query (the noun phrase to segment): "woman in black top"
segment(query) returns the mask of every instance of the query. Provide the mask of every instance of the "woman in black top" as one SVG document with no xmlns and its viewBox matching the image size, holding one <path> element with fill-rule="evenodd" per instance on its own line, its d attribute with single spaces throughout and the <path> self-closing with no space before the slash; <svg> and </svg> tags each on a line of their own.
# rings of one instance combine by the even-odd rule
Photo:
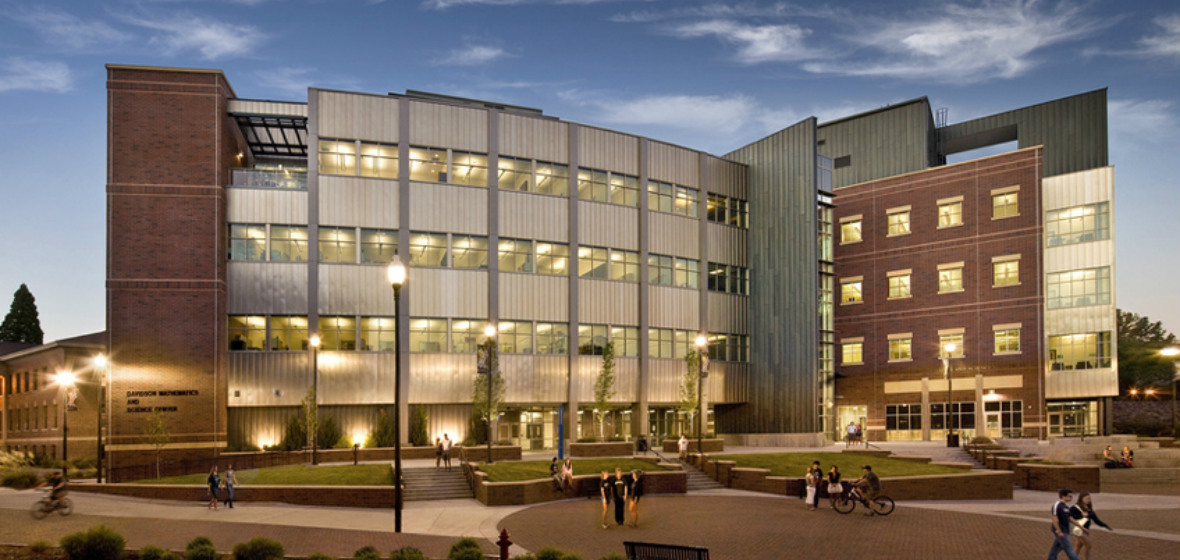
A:
<svg viewBox="0 0 1180 560">
<path fill-rule="evenodd" d="M 214 464 L 207 479 L 207 483 L 209 490 L 209 494 L 210 498 L 206 509 L 218 510 L 218 498 L 220 482 L 220 478 L 218 474 L 217 466 Z"/>
<path fill-rule="evenodd" d="M 602 507 L 602 517 L 601 521 L 603 530 L 609 527 L 606 522 L 613 491 L 613 482 L 609 476 L 608 471 L 602 470 L 601 477 L 599 484 L 600 488 L 600 495 Z"/>
<path fill-rule="evenodd" d="M 1092 523 L 1112 531 L 1111 527 L 1099 519 L 1092 507 L 1092 498 L 1088 492 L 1080 492 L 1076 503 L 1071 509 L 1070 514 L 1073 519 L 1078 520 L 1078 523 L 1072 526 L 1072 533 L 1075 537 L 1075 550 L 1079 557 L 1089 560 L 1093 545 L 1090 539 L 1090 528 Z"/>
<path fill-rule="evenodd" d="M 630 512 L 631 520 L 630 526 L 634 527 L 638 527 L 638 503 L 643 491 L 643 478 L 644 472 L 641 470 L 632 470 L 631 475 L 630 482 L 628 486 L 628 508 Z"/>
<path fill-rule="evenodd" d="M 830 469 L 827 476 L 828 490 L 831 506 L 835 509 L 835 503 L 838 496 L 842 495 L 843 491 L 843 486 L 841 483 L 841 475 L 837 466 L 833 465 Z"/>
</svg>

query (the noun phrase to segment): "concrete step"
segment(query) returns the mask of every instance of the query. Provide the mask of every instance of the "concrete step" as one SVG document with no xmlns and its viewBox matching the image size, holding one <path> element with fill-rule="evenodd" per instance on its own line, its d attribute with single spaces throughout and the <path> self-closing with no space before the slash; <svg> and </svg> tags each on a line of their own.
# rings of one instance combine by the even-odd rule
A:
<svg viewBox="0 0 1180 560">
<path fill-rule="evenodd" d="M 454 499 L 469 499 L 474 497 L 462 471 L 458 466 L 449 471 L 431 468 L 403 469 L 403 476 L 406 486 L 405 501 L 420 501 Z"/>
<path fill-rule="evenodd" d="M 1100 478 L 1102 483 L 1174 483 L 1180 479 L 1180 468 L 1142 468 L 1137 466 L 1129 469 L 1101 469 Z"/>
<path fill-rule="evenodd" d="M 698 469 L 685 463 L 682 467 L 687 472 L 687 492 L 725 488 L 724 486 L 708 476 Z"/>
</svg>

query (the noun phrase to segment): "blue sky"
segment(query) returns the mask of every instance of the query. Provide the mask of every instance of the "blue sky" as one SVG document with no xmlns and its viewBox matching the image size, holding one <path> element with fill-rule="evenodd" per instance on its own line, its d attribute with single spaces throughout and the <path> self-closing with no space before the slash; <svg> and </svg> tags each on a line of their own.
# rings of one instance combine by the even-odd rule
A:
<svg viewBox="0 0 1180 560">
<path fill-rule="evenodd" d="M 35 294 L 47 341 L 105 329 L 105 63 L 223 69 L 239 97 L 305 101 L 308 86 L 381 93 L 416 89 L 535 107 L 563 119 L 625 131 L 721 154 L 814 114 L 822 121 L 925 95 L 955 122 L 1104 87 L 1109 88 L 1110 160 L 1116 169 L 1117 299 L 1121 308 L 1162 320 L 1173 333 L 1180 330 L 1180 6 L 1173 1 L 987 1 L 705 2 L 648 0 L 188 0 L 0 1 L 0 272 L 0 313 L 22 282 Z"/>
</svg>

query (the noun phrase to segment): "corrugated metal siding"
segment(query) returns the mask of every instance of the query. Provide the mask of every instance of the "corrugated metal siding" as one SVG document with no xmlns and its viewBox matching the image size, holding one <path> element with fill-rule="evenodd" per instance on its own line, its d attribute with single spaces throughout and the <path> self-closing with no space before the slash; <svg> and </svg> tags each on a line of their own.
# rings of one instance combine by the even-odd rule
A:
<svg viewBox="0 0 1180 560">
<path fill-rule="evenodd" d="M 659 405 L 678 404 L 680 400 L 680 389 L 683 383 L 686 370 L 686 365 L 683 359 L 652 359 L 648 361 L 650 367 L 649 378 L 649 401 L 651 405 Z"/>
<path fill-rule="evenodd" d="M 616 357 L 615 383 L 614 388 L 616 394 L 610 402 L 622 404 L 635 402 L 637 398 L 638 374 L 638 358 L 632 358 Z M 601 369 L 601 356 L 579 356 L 575 361 L 575 381 L 581 404 L 588 408 L 595 398 L 594 386 Z"/>
<path fill-rule="evenodd" d="M 1042 197 L 1045 211 L 1101 202 L 1114 202 L 1114 168 L 1109 166 L 1090 170 L 1060 175 L 1043 179 Z"/>
<path fill-rule="evenodd" d="M 683 257 L 699 260 L 701 255 L 699 230 L 700 226 L 699 220 L 660 212 L 648 212 L 650 230 L 649 241 L 650 241 L 649 252 L 658 254 Z"/>
<path fill-rule="evenodd" d="M 398 97 L 337 92 L 318 90 L 318 136 L 324 138 L 358 139 L 394 143 L 399 141 L 399 128 Z M 317 146 L 309 146 L 309 153 L 314 155 L 317 151 Z"/>
<path fill-rule="evenodd" d="M 302 103 L 239 99 L 229 99 L 227 109 L 229 113 L 307 117 L 308 113 L 308 104 Z"/>
<path fill-rule="evenodd" d="M 816 127 L 814 119 L 809 119 L 728 155 L 731 159 L 749 164 L 751 300 L 759 303 L 752 309 L 751 346 L 751 383 L 749 404 L 716 412 L 717 431 L 725 433 L 783 433 L 816 432 L 820 430 L 817 414 L 818 338 L 818 271 L 817 250 Z"/>
<path fill-rule="evenodd" d="M 541 160 L 556 163 L 567 163 L 569 159 L 569 135 L 567 123 L 537 118 L 501 113 L 500 118 L 500 153 L 508 156 Z"/>
<path fill-rule="evenodd" d="M 584 167 L 619 172 L 637 176 L 639 172 L 638 152 L 639 138 L 634 136 L 585 126 L 578 126 L 578 165 Z M 573 169 L 570 175 L 574 175 Z"/>
<path fill-rule="evenodd" d="M 638 295 L 639 287 L 637 283 L 605 280 L 581 279 L 578 287 L 579 319 L 581 323 L 600 324 L 607 324 L 621 326 L 638 326 Z M 571 332 L 571 346 L 576 338 L 576 333 Z"/>
<path fill-rule="evenodd" d="M 875 112 L 822 125 L 817 129 L 817 140 L 825 142 L 818 149 L 818 153 L 834 159 L 850 155 L 850 166 L 833 169 L 833 184 L 837 187 L 849 185 L 924 169 L 935 163 L 931 161 L 932 145 L 932 118 L 928 101 L 923 99 Z"/>
<path fill-rule="evenodd" d="M 227 314 L 263 314 L 306 315 L 308 311 L 308 264 L 303 263 L 229 262 L 227 271 L 228 295 Z"/>
<path fill-rule="evenodd" d="M 308 217 L 308 191 L 244 188 L 226 188 L 227 202 L 227 222 L 236 223 L 306 224 Z"/>
<path fill-rule="evenodd" d="M 299 407 L 231 407 L 228 412 L 230 429 L 228 445 L 232 449 L 241 449 L 249 445 L 260 447 L 281 442 L 289 418 L 302 412 Z M 378 410 L 384 407 L 372 406 L 320 406 L 320 417 L 331 416 L 342 430 L 343 438 L 349 442 L 358 440 L 362 443 L 377 425 Z M 330 447 L 335 444 L 324 443 L 322 447 Z M 428 426 L 432 424 L 428 419 Z"/>
<path fill-rule="evenodd" d="M 1110 332 L 1113 337 L 1117 336 L 1117 321 L 1114 311 L 1114 305 L 1108 306 L 1093 306 L 1076 308 L 1048 310 L 1045 314 L 1045 332 L 1047 337 L 1055 335 L 1102 332 Z"/>
<path fill-rule="evenodd" d="M 533 404 L 560 403 L 566 400 L 568 388 L 568 356 L 524 355 L 500 354 L 501 371 L 505 372 L 505 402 L 522 404 L 527 403 Z"/>
<path fill-rule="evenodd" d="M 665 286 L 654 285 L 649 287 L 650 319 L 650 326 L 654 328 L 669 328 L 696 331 L 700 328 L 700 323 L 699 291 L 695 290 Z"/>
<path fill-rule="evenodd" d="M 564 197 L 546 196 L 508 191 L 499 191 L 499 217 L 500 237 L 519 238 L 557 242 L 569 242 L 568 199 Z"/>
<path fill-rule="evenodd" d="M 408 271 L 409 276 L 402 295 L 409 296 L 410 312 L 412 317 L 446 317 L 480 319 L 488 317 L 488 279 L 486 271 L 411 267 Z"/>
<path fill-rule="evenodd" d="M 319 353 L 319 384 L 322 404 L 381 404 L 394 402 L 394 383 L 395 357 L 392 352 L 346 352 L 324 351 Z"/>
<path fill-rule="evenodd" d="M 320 175 L 319 180 L 319 221 L 320 225 L 339 226 L 357 226 L 370 228 L 398 229 L 398 183 L 394 180 L 387 180 L 347 177 L 327 176 Z"/>
<path fill-rule="evenodd" d="M 409 403 L 470 403 L 476 371 L 476 354 L 426 354 L 412 353 L 409 357 L 409 378 L 408 391 L 403 387 Z"/>
<path fill-rule="evenodd" d="M 228 352 L 228 406 L 298 406 L 312 385 L 312 371 L 309 351 L 283 352 L 256 351 L 252 352 Z"/>
<path fill-rule="evenodd" d="M 393 293 L 387 277 L 387 267 L 383 265 L 327 264 L 320 263 L 319 267 L 318 302 L 318 312 L 322 315 L 344 315 L 393 316 L 395 312 Z"/>
<path fill-rule="evenodd" d="M 638 251 L 638 209 L 604 203 L 579 202 L 578 207 L 578 234 L 579 244 Z"/>
<path fill-rule="evenodd" d="M 654 141 L 650 141 L 650 160 L 648 174 L 649 178 L 673 183 L 692 188 L 699 188 L 701 184 L 700 162 L 700 152 Z"/>
<path fill-rule="evenodd" d="M 429 442 L 434 442 L 435 438 L 440 438 L 446 435 L 457 444 L 466 438 L 473 407 L 469 404 L 432 404 L 414 405 L 425 409 L 427 417 L 427 434 Z"/>
<path fill-rule="evenodd" d="M 706 155 L 704 173 L 709 192 L 745 200 L 749 199 L 747 180 L 748 169 L 744 164 Z"/>
<path fill-rule="evenodd" d="M 740 334 L 748 334 L 750 327 L 750 297 L 711 292 L 707 294 L 708 308 L 708 324 L 706 328 L 708 332 Z"/>
<path fill-rule="evenodd" d="M 431 147 L 442 147 L 487 153 L 488 149 L 488 130 L 487 111 L 445 104 L 411 100 L 410 105 L 410 135 L 409 142 L 414 145 L 421 145 Z"/>
<path fill-rule="evenodd" d="M 459 233 L 479 235 L 487 235 L 488 230 L 487 201 L 487 190 L 482 188 L 423 183 L 410 183 L 410 202 L 412 209 L 410 216 L 410 229 L 414 231 Z"/>
<path fill-rule="evenodd" d="M 710 364 L 710 369 L 708 381 L 709 401 L 718 404 L 735 404 L 749 401 L 750 371 L 749 364 L 732 362 L 715 362 Z"/>
<path fill-rule="evenodd" d="M 554 322 L 566 322 L 570 319 L 568 306 L 556 303 L 569 301 L 569 279 L 565 277 L 529 274 L 501 273 L 499 290 L 500 306 L 500 318 L 507 320 L 512 319 Z"/>
<path fill-rule="evenodd" d="M 747 267 L 748 230 L 709 222 L 707 226 L 707 240 L 711 262 L 720 262 L 733 265 Z"/>
<path fill-rule="evenodd" d="M 1054 371 L 1046 371 L 1045 390 L 1045 398 L 1049 400 L 1079 398 L 1091 399 L 1097 396 L 1118 396 L 1118 390 L 1117 371 L 1112 368 L 1103 369 Z"/>
</svg>

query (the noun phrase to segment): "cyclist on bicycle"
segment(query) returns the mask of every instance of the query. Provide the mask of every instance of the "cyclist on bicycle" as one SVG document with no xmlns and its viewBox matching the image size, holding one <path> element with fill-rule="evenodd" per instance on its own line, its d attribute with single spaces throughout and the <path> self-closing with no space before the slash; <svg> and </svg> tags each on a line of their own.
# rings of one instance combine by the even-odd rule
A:
<svg viewBox="0 0 1180 560">
<path fill-rule="evenodd" d="M 864 465 L 862 469 L 864 473 L 862 477 L 853 481 L 855 487 L 861 495 L 866 506 L 869 506 L 878 495 L 881 489 L 881 483 L 879 478 L 872 470 L 871 465 Z M 870 516 L 874 513 L 872 507 L 869 507 L 869 512 L 865 514 Z"/>
<path fill-rule="evenodd" d="M 61 499 L 68 493 L 67 486 L 67 482 L 61 471 L 56 471 L 42 483 L 37 485 L 38 488 L 45 486 L 50 486 L 50 503 L 55 506 L 59 504 Z"/>
</svg>

